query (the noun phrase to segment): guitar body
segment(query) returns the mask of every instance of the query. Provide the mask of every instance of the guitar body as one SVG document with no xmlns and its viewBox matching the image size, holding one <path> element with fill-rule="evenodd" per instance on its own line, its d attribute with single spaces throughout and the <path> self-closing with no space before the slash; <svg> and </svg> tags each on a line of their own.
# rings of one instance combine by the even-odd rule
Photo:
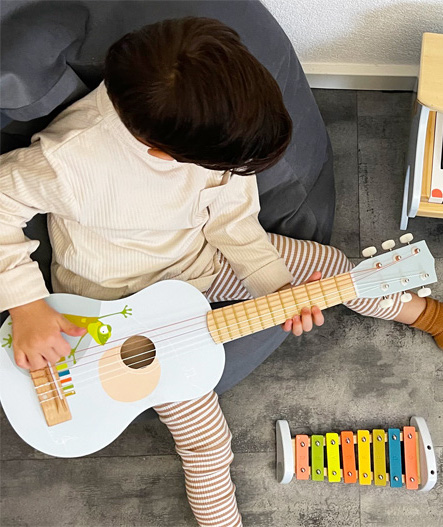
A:
<svg viewBox="0 0 443 527">
<path fill-rule="evenodd" d="M 13 355 L 10 317 L 0 329 L 0 400 L 10 423 L 23 440 L 41 452 L 58 457 L 77 457 L 96 452 L 110 443 L 143 411 L 156 405 L 200 397 L 213 389 L 222 375 L 225 359 L 223 344 L 216 344 L 208 331 L 206 317 L 211 308 L 205 297 L 196 288 L 184 282 L 171 280 L 157 283 L 127 298 L 114 301 L 99 301 L 68 294 L 53 294 L 47 300 L 48 304 L 76 324 L 86 328 L 88 332 L 83 338 L 63 335 L 72 348 L 71 355 L 60 360 L 55 367 L 60 377 L 60 386 L 72 416 L 70 420 L 48 427 L 41 405 L 46 404 L 37 398 L 36 389 L 29 372 L 16 366 Z"/>
</svg>

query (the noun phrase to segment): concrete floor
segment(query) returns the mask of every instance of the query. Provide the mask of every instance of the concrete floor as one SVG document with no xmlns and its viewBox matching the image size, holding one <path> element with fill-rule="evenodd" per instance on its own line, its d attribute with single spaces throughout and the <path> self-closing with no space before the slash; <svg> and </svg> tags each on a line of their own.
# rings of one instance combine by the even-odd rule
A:
<svg viewBox="0 0 443 527">
<path fill-rule="evenodd" d="M 430 428 L 441 468 L 443 461 L 443 355 L 428 336 L 395 323 L 364 318 L 338 306 L 327 311 L 325 325 L 301 337 L 289 336 L 280 348 L 242 383 L 221 397 L 221 403 L 233 434 L 234 461 L 233 472 L 240 507 L 247 527 L 346 526 L 438 527 L 443 525 L 443 487 L 440 481 L 432 492 L 425 494 L 398 489 L 296 481 L 284 486 L 278 484 L 274 477 L 275 449 L 274 422 L 280 418 L 288 419 L 293 433 L 320 433 L 349 429 L 405 426 L 413 414 L 425 417 Z M 49 458 L 30 448 L 16 435 L 2 414 L 2 499 L 1 525 L 38 527 L 63 526 L 109 527 L 113 526 L 182 527 L 196 525 L 186 500 L 180 463 L 167 429 L 156 420 L 135 422 L 109 447 L 88 458 L 65 460 Z M 361 249 L 389 238 L 398 238 L 403 182 L 403 160 L 407 146 L 412 93 L 395 93 L 316 90 L 315 95 L 330 133 L 334 149 L 338 201 L 333 243 L 353 258 L 359 258 Z M 443 221 L 422 218 L 411 220 L 409 228 L 416 239 L 426 239 L 437 261 L 437 275 L 443 278 Z M 443 299 L 443 282 L 433 286 L 434 295 Z"/>
</svg>

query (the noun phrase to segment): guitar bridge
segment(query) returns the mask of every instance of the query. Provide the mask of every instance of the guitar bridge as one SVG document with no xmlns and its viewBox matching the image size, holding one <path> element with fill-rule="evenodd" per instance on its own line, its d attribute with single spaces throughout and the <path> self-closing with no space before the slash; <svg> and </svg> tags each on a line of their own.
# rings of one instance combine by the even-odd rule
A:
<svg viewBox="0 0 443 527">
<path fill-rule="evenodd" d="M 33 381 L 40 404 L 48 426 L 53 426 L 68 421 L 72 419 L 71 413 L 65 396 L 62 389 L 58 373 L 50 364 L 43 369 L 36 370 L 31 372 L 31 377 Z"/>
</svg>

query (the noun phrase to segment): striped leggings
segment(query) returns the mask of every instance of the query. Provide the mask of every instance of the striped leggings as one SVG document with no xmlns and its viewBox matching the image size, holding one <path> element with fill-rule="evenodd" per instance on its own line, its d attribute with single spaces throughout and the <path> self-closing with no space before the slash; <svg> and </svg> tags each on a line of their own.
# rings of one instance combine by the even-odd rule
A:
<svg viewBox="0 0 443 527">
<path fill-rule="evenodd" d="M 199 526 L 226 527 L 238 527 L 242 525 L 241 515 L 238 511 L 235 494 L 235 488 L 230 475 L 230 465 L 233 459 L 231 447 L 231 434 L 218 402 L 218 397 L 215 392 L 211 392 L 200 398 L 189 401 L 160 405 L 155 408 L 162 422 L 167 425 L 175 440 L 177 453 L 181 456 L 188 499 Z M 325 278 L 351 270 L 353 266 L 342 252 L 333 247 L 321 245 L 311 241 L 301 241 L 274 234 L 268 234 L 270 241 L 281 255 L 294 278 L 292 284 L 298 285 L 306 281 L 314 271 L 320 271 Z M 218 254 L 222 267 L 217 277 L 205 295 L 210 302 L 238 299 L 248 299 L 252 297 L 237 278 L 223 255 Z M 400 293 L 390 296 L 394 301 L 393 307 L 386 309 L 378 308 L 378 299 L 356 299 L 344 304 L 349 308 L 363 315 L 386 319 L 394 319 L 401 310 Z"/>
</svg>

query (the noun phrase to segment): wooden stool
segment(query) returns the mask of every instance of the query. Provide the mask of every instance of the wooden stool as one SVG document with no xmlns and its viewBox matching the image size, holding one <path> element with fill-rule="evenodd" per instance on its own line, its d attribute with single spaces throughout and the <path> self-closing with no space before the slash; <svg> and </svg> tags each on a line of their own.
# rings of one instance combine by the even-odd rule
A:
<svg viewBox="0 0 443 527">
<path fill-rule="evenodd" d="M 408 219 L 417 216 L 443 218 L 443 71 L 443 34 L 424 33 L 423 37 L 417 99 L 415 103 L 408 154 L 401 222 L 400 229 L 405 230 L 408 224 Z"/>
</svg>

